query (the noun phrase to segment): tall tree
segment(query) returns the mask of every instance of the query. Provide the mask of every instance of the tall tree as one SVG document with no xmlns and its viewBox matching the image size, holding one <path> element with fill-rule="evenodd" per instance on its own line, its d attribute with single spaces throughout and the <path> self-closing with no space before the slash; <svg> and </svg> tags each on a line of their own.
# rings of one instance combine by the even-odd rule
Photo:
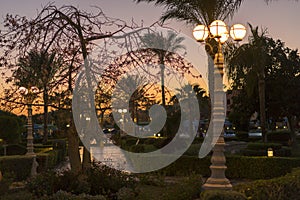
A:
<svg viewBox="0 0 300 200">
<path fill-rule="evenodd" d="M 215 20 L 224 20 L 228 18 L 233 16 L 240 6 L 243 0 L 188 0 L 133 0 L 138 3 L 142 2 L 153 3 L 158 6 L 164 6 L 165 10 L 160 19 L 164 22 L 171 19 L 175 19 L 186 22 L 190 24 L 203 24 L 208 26 Z M 209 82 L 209 93 L 211 100 L 213 99 L 214 81 L 213 73 L 214 73 L 213 61 L 216 50 L 215 52 L 216 43 L 214 39 L 208 38 L 206 42 L 210 45 L 206 49 L 209 56 L 208 61 L 208 73 L 210 81 Z M 214 48 L 210 48 L 210 46 Z"/>
<path fill-rule="evenodd" d="M 46 52 L 39 52 L 35 50 L 32 50 L 24 57 L 19 58 L 19 62 L 16 64 L 19 66 L 13 73 L 14 82 L 18 86 L 24 86 L 28 88 L 31 86 L 35 86 L 39 88 L 43 94 L 43 104 L 44 110 L 43 119 L 44 129 L 43 133 L 44 135 L 43 142 L 46 143 L 48 138 L 48 115 L 49 93 L 53 88 L 55 80 L 55 76 L 57 76 L 57 72 L 60 67 L 59 59 L 55 58 L 55 53 L 51 53 L 50 55 Z"/>
<path fill-rule="evenodd" d="M 162 32 L 158 33 L 148 33 L 142 36 L 141 39 L 141 43 L 142 41 L 144 47 L 149 49 L 149 50 L 154 52 L 157 56 L 159 60 L 160 71 L 161 79 L 161 88 L 162 100 L 162 104 L 165 108 L 166 104 L 165 91 L 164 81 L 165 65 L 165 60 L 172 56 L 176 51 L 181 50 L 186 48 L 180 43 L 185 39 L 183 37 L 179 37 L 175 34 L 177 33 L 171 32 L 169 31 L 167 35 L 168 36 L 164 36 Z"/>
<path fill-rule="evenodd" d="M 98 7 L 95 14 L 82 11 L 73 6 L 63 6 L 59 8 L 52 4 L 49 4 L 40 11 L 35 18 L 29 20 L 25 17 L 15 16 L 9 14 L 5 17 L 4 26 L 5 30 L 1 32 L 1 36 L 0 44 L 2 48 L 0 59 L 0 65 L 5 67 L 9 70 L 13 70 L 16 66 L 15 61 L 17 57 L 25 57 L 27 53 L 28 49 L 44 50 L 46 52 L 56 52 L 59 57 L 63 58 L 63 65 L 64 69 L 61 70 L 60 76 L 57 80 L 57 88 L 65 91 L 67 99 L 73 92 L 75 74 L 83 63 L 84 64 L 87 80 L 90 86 L 91 80 L 91 70 L 89 64 L 86 59 L 88 54 L 95 45 L 93 42 L 95 40 L 108 38 L 123 31 L 128 27 L 123 21 L 107 17 Z M 69 155 L 72 169 L 76 174 L 86 167 L 81 166 L 78 148 L 79 143 L 78 136 L 75 132 L 71 131 L 74 128 L 70 128 L 68 134 L 68 141 Z M 83 165 L 88 166 L 89 161 L 88 151 L 84 150 L 85 158 L 88 158 Z M 62 87 L 67 83 L 68 87 Z M 74 127 L 73 122 L 70 127 Z"/>
<path fill-rule="evenodd" d="M 266 118 L 265 95 L 265 87 L 266 65 L 270 62 L 270 58 L 268 54 L 267 37 L 265 36 L 266 32 L 259 33 L 258 27 L 253 28 L 249 23 L 252 35 L 249 38 L 249 43 L 244 44 L 232 51 L 232 54 L 228 57 L 227 62 L 229 78 L 230 77 L 237 82 L 233 82 L 237 87 L 246 83 L 247 85 L 247 94 L 252 95 L 256 86 L 258 87 L 259 102 L 260 114 L 260 124 L 262 131 L 263 139 L 266 143 L 267 140 L 266 135 Z"/>
</svg>

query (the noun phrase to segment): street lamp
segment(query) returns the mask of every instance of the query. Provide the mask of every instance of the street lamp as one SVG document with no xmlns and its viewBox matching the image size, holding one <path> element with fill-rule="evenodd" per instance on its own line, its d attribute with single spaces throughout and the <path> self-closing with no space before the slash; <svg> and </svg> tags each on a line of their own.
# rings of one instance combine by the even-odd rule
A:
<svg viewBox="0 0 300 200">
<path fill-rule="evenodd" d="M 246 28 L 240 24 L 236 24 L 231 27 L 230 32 L 228 32 L 228 27 L 223 21 L 219 20 L 215 20 L 207 27 L 204 25 L 199 25 L 194 28 L 193 34 L 195 38 L 198 42 L 205 42 L 208 37 L 216 40 L 218 44 L 217 51 L 214 58 L 214 82 L 213 95 L 214 93 L 213 104 L 212 117 L 213 131 L 217 131 L 217 123 L 221 121 L 225 118 L 225 106 L 222 100 L 223 94 L 224 94 L 222 85 L 223 79 L 224 57 L 222 51 L 222 46 L 226 41 L 230 35 L 233 40 L 237 41 L 241 41 L 245 37 L 246 33 Z M 207 190 L 212 189 L 231 189 L 232 185 L 225 175 L 226 165 L 226 159 L 224 153 L 224 148 L 225 144 L 224 137 L 224 133 L 223 130 L 218 138 L 213 150 L 210 169 L 211 169 L 211 175 L 203 186 L 203 189 Z"/>
<path fill-rule="evenodd" d="M 125 113 L 127 113 L 127 109 L 118 109 L 118 112 L 122 115 L 122 119 L 120 120 L 122 123 L 122 130 L 124 130 L 125 117 Z"/>
<path fill-rule="evenodd" d="M 21 94 L 25 97 L 26 103 L 28 110 L 27 129 L 27 151 L 26 155 L 35 155 L 34 151 L 33 140 L 32 120 L 32 104 L 36 96 L 36 95 L 39 91 L 39 89 L 37 87 L 33 86 L 31 87 L 28 88 L 28 89 L 24 87 L 20 87 L 19 90 L 20 94 Z"/>
</svg>

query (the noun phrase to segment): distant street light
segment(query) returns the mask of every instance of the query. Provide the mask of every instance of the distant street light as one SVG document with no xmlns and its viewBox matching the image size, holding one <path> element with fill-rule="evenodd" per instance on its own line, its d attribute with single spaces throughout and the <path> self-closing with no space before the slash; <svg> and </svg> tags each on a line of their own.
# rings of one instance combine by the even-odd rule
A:
<svg viewBox="0 0 300 200">
<path fill-rule="evenodd" d="M 205 42 L 207 38 L 211 38 L 215 39 L 218 43 L 218 50 L 214 58 L 214 90 L 212 117 L 213 131 L 216 131 L 217 127 L 217 123 L 225 119 L 225 106 L 222 100 L 223 94 L 223 79 L 224 57 L 222 51 L 222 46 L 226 41 L 229 37 L 227 26 L 223 21 L 219 20 L 215 20 L 207 27 L 204 25 L 199 25 L 194 28 L 193 34 L 195 38 L 198 42 Z M 225 166 L 226 160 L 224 153 L 224 148 L 225 144 L 224 137 L 224 133 L 223 130 L 215 145 L 213 149 L 213 154 L 211 160 L 212 163 L 210 167 L 211 171 L 211 175 L 203 186 L 204 189 L 231 189 L 232 185 L 225 175 L 226 165 Z M 246 33 L 246 28 L 240 24 L 236 24 L 231 27 L 230 32 L 230 36 L 236 41 L 241 41 L 245 37 Z"/>
<path fill-rule="evenodd" d="M 127 113 L 127 109 L 118 109 L 118 111 L 121 115 L 122 117 L 123 118 L 119 121 L 122 122 L 122 128 L 120 129 L 124 130 L 125 117 L 125 113 Z"/>
<path fill-rule="evenodd" d="M 24 87 L 20 87 L 19 90 L 20 94 L 22 94 L 25 98 L 26 103 L 28 110 L 27 129 L 27 151 L 26 155 L 35 155 L 34 151 L 33 140 L 32 120 L 32 104 L 36 96 L 36 95 L 39 91 L 39 89 L 37 87 L 33 86 L 29 88 L 28 89 Z"/>
</svg>

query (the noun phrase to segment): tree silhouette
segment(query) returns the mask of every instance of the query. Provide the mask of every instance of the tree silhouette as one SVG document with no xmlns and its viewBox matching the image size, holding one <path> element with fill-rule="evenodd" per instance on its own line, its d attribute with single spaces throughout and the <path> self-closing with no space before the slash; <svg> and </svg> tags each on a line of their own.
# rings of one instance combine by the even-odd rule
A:
<svg viewBox="0 0 300 200">
<path fill-rule="evenodd" d="M 156 54 L 159 60 L 160 71 L 161 79 L 161 86 L 162 100 L 162 104 L 165 108 L 166 105 L 165 92 L 164 72 L 165 74 L 165 60 L 168 59 L 177 51 L 185 48 L 181 43 L 184 39 L 183 37 L 179 37 L 173 32 L 169 31 L 167 35 L 168 36 L 164 36 L 162 32 L 158 33 L 148 33 L 144 35 L 141 37 L 141 41 L 143 45 L 143 47 L 148 49 Z"/>
</svg>

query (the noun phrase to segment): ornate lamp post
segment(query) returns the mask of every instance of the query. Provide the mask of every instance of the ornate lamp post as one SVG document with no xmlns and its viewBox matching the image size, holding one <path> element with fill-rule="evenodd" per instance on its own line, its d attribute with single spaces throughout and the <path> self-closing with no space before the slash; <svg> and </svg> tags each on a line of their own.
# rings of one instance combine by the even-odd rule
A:
<svg viewBox="0 0 300 200">
<path fill-rule="evenodd" d="M 125 117 L 125 113 L 127 113 L 127 109 L 118 109 L 118 112 L 122 115 L 122 119 L 120 120 L 122 123 L 122 130 L 124 130 L 125 119 L 124 115 Z"/>
<path fill-rule="evenodd" d="M 35 155 L 34 151 L 33 140 L 32 120 L 32 104 L 36 96 L 36 95 L 39 91 L 39 89 L 37 87 L 33 86 L 28 89 L 24 87 L 20 87 L 19 90 L 19 91 L 25 98 L 28 110 L 28 114 L 27 129 L 27 151 L 26 155 Z"/>
<path fill-rule="evenodd" d="M 204 42 L 208 37 L 213 38 L 217 41 L 218 45 L 217 52 L 214 57 L 214 77 L 212 77 L 214 81 L 213 96 L 214 94 L 213 101 L 212 117 L 213 131 L 218 129 L 217 124 L 225 120 L 225 106 L 222 100 L 224 94 L 223 89 L 223 79 L 224 57 L 222 51 L 222 46 L 226 41 L 229 37 L 228 28 L 224 22 L 220 20 L 216 20 L 211 23 L 208 27 L 201 25 L 196 26 L 193 32 L 195 39 L 199 42 Z M 203 186 L 203 189 L 207 190 L 210 189 L 231 189 L 232 185 L 225 175 L 226 165 L 226 159 L 224 153 L 224 149 L 225 143 L 223 130 L 221 134 L 217 139 L 213 151 L 211 162 L 212 163 L 210 167 L 211 171 L 211 175 Z M 246 33 L 246 28 L 240 24 L 236 24 L 231 27 L 230 31 L 230 35 L 234 41 L 241 41 L 245 37 Z M 214 135 L 218 135 L 214 132 Z"/>
</svg>

